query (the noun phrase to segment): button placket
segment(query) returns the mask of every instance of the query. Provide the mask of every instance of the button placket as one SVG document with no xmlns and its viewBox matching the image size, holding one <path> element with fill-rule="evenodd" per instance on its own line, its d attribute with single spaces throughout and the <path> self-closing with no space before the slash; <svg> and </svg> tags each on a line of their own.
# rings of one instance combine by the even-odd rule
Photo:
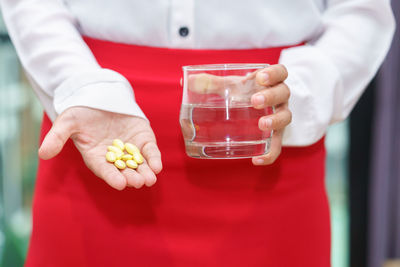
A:
<svg viewBox="0 0 400 267">
<path fill-rule="evenodd" d="M 189 29 L 188 28 L 184 26 L 185 27 L 181 27 L 179 30 L 179 35 L 183 37 L 187 37 L 189 33 Z"/>
<path fill-rule="evenodd" d="M 194 44 L 194 0 L 171 0 L 171 12 L 170 35 L 171 47 L 184 48 L 192 48 Z"/>
</svg>

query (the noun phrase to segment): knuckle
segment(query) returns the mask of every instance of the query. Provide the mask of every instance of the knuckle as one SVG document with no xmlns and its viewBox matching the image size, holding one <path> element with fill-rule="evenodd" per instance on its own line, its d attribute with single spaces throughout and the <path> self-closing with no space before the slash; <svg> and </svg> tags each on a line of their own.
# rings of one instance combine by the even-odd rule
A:
<svg viewBox="0 0 400 267">
<path fill-rule="evenodd" d="M 131 179 L 131 185 L 136 188 L 138 189 L 142 187 L 145 183 L 145 181 L 144 177 L 137 175 L 139 176 L 133 177 Z"/>
<path fill-rule="evenodd" d="M 272 159 L 268 162 L 268 165 L 270 165 L 274 163 L 276 159 L 275 156 L 274 158 L 270 158 Z"/>
<path fill-rule="evenodd" d="M 275 65 L 271 65 L 268 69 L 268 74 L 269 74 L 271 78 L 275 80 L 279 75 L 280 71 L 280 67 L 279 64 L 273 64 Z"/>
<path fill-rule="evenodd" d="M 148 141 L 144 143 L 143 146 L 142 150 L 144 151 L 148 151 L 152 149 L 153 143 L 150 141 Z"/>
<path fill-rule="evenodd" d="M 155 156 L 159 154 L 160 154 L 160 152 L 157 146 L 154 142 L 146 142 L 143 146 L 142 152 L 143 151 L 145 153 L 149 155 Z"/>
<path fill-rule="evenodd" d="M 285 118 L 282 116 L 281 116 L 277 118 L 276 121 L 275 128 L 280 129 L 284 127 L 286 123 L 285 122 Z"/>
<path fill-rule="evenodd" d="M 274 152 L 271 156 L 269 163 L 270 164 L 275 163 L 278 158 L 281 152 L 281 149 L 278 149 L 278 150 Z"/>
<path fill-rule="evenodd" d="M 154 184 L 157 180 L 157 178 L 153 175 L 148 175 L 150 176 L 146 177 L 146 180 L 145 185 L 150 186 Z"/>
<path fill-rule="evenodd" d="M 288 124 L 292 122 L 293 116 L 291 111 L 289 109 L 288 111 Z"/>
<path fill-rule="evenodd" d="M 52 133 L 54 137 L 57 141 L 57 142 L 62 143 L 63 141 L 62 133 L 61 133 L 57 130 L 53 130 Z"/>
<path fill-rule="evenodd" d="M 281 64 L 279 64 L 280 67 L 283 75 L 284 77 L 285 80 L 288 76 L 288 71 L 285 65 Z"/>
<path fill-rule="evenodd" d="M 273 90 L 266 90 L 265 93 L 265 104 L 268 106 L 272 106 L 276 104 L 277 95 L 275 91 Z"/>
<path fill-rule="evenodd" d="M 282 147 L 280 146 L 276 155 L 276 160 L 278 158 L 282 151 Z"/>
<path fill-rule="evenodd" d="M 273 163 L 274 162 L 274 158 L 273 154 L 272 156 L 273 152 L 271 152 L 265 157 L 264 164 L 265 165 L 269 165 Z"/>
<path fill-rule="evenodd" d="M 136 189 L 139 189 L 143 187 L 144 185 L 144 181 L 139 181 L 141 182 L 137 182 L 137 183 L 133 185 Z"/>
<path fill-rule="evenodd" d="M 291 112 L 287 110 L 282 110 L 277 117 L 276 122 L 276 129 L 281 129 L 285 127 L 290 123 L 292 118 L 291 117 Z"/>
<path fill-rule="evenodd" d="M 291 92 L 288 86 L 284 83 L 283 82 L 284 90 L 283 90 L 285 94 L 285 99 L 289 99 L 291 95 Z"/>
</svg>

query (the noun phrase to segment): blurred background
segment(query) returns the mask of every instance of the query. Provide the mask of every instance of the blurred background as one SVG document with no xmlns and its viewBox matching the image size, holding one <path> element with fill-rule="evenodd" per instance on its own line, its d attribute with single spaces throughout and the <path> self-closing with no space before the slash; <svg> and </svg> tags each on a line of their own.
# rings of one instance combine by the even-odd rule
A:
<svg viewBox="0 0 400 267">
<path fill-rule="evenodd" d="M 9 267 L 22 266 L 24 261 L 31 229 L 31 206 L 37 166 L 37 153 L 39 128 L 41 120 L 42 112 L 40 104 L 33 93 L 24 77 L 14 49 L 11 43 L 0 16 L 0 266 Z"/>
<path fill-rule="evenodd" d="M 326 144 L 328 152 L 326 184 L 330 200 L 332 229 L 332 267 L 375 267 L 382 266 L 389 267 L 400 266 L 395 259 L 400 257 L 400 172 L 397 168 L 400 157 L 400 145 L 396 138 L 396 130 L 400 131 L 400 121 L 395 116 L 400 110 L 400 81 L 398 77 L 400 70 L 399 36 L 397 33 L 390 53 L 378 76 L 369 87 L 349 119 L 330 128 L 327 135 Z M 26 80 L 0 16 L 0 267 L 14 267 L 23 266 L 31 230 L 31 210 L 37 165 L 37 152 L 42 111 L 41 106 Z"/>
</svg>

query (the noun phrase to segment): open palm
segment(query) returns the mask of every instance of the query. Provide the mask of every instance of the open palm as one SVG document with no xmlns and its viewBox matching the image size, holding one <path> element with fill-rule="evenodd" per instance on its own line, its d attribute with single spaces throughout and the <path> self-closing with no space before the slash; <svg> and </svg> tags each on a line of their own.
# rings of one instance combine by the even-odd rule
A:
<svg viewBox="0 0 400 267">
<path fill-rule="evenodd" d="M 121 190 L 128 186 L 139 188 L 144 185 L 151 186 L 156 182 L 156 175 L 162 170 L 161 156 L 160 152 L 156 144 L 156 140 L 153 132 L 148 122 L 142 118 L 115 113 L 84 107 L 72 107 L 63 112 L 55 121 L 52 128 L 46 136 L 39 150 L 39 156 L 43 159 L 49 159 L 57 155 L 61 150 L 68 138 L 72 139 L 75 145 L 80 152 L 87 167 L 97 176 L 101 178 L 114 188 Z M 105 160 L 105 155 L 107 148 L 115 138 L 135 144 L 141 151 L 146 161 L 135 170 L 127 168 L 121 171 Z"/>
</svg>

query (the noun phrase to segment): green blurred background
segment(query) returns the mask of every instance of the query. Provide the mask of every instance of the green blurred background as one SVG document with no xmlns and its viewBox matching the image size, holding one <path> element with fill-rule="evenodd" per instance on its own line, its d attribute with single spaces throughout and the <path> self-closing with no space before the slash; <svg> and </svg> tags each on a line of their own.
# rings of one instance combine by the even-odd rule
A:
<svg viewBox="0 0 400 267">
<path fill-rule="evenodd" d="M 25 78 L 14 49 L 9 39 L 3 23 L 0 16 L 0 267 L 18 267 L 23 265 L 28 246 L 31 229 L 31 210 L 37 165 L 37 152 L 42 111 L 41 106 Z M 327 175 L 326 182 L 330 200 L 332 227 L 332 267 L 348 267 L 348 215 L 347 182 L 348 132 L 348 123 L 344 122 L 331 127 L 326 138 L 326 143 L 328 151 L 327 164 Z"/>
</svg>

